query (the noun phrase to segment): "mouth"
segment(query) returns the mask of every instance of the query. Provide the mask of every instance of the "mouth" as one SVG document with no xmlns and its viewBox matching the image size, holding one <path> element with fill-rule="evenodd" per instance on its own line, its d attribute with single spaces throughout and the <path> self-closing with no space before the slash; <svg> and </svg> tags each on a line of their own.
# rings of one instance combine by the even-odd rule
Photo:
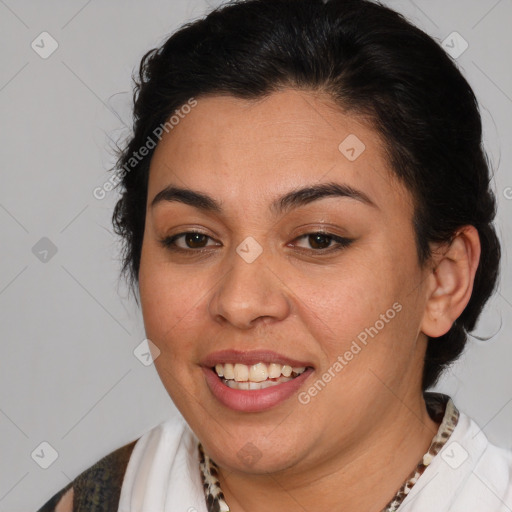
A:
<svg viewBox="0 0 512 512">
<path fill-rule="evenodd" d="M 232 389 L 245 390 L 260 390 L 275 386 L 292 380 L 305 372 L 306 366 L 297 367 L 293 367 L 287 364 L 259 362 L 250 366 L 242 363 L 220 363 L 211 369 L 220 377 L 221 382 Z"/>
<path fill-rule="evenodd" d="M 202 361 L 201 365 L 209 388 L 213 396 L 221 403 L 231 409 L 242 412 L 257 412 L 267 410 L 285 401 L 295 394 L 314 371 L 313 366 L 309 363 L 292 359 L 270 351 L 257 351 L 245 352 L 229 350 L 214 353 Z"/>
</svg>

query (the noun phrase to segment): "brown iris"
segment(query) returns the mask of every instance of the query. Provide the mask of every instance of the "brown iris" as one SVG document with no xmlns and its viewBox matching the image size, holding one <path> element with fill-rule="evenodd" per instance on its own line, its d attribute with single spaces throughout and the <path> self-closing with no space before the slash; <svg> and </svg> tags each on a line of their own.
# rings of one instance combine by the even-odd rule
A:
<svg viewBox="0 0 512 512">
<path fill-rule="evenodd" d="M 329 247 L 330 244 L 333 238 L 328 235 L 325 235 L 321 233 L 315 233 L 317 234 L 312 234 L 308 236 L 308 239 L 310 244 L 312 248 L 319 249 L 323 249 Z"/>
<path fill-rule="evenodd" d="M 206 246 L 208 238 L 208 236 L 200 233 L 188 233 L 185 237 L 185 241 L 188 247 L 193 248 L 201 248 Z"/>
</svg>

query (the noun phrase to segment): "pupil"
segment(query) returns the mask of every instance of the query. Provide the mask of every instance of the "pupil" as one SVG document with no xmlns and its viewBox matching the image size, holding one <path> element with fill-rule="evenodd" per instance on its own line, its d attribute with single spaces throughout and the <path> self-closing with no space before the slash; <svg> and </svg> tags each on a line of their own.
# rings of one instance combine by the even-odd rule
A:
<svg viewBox="0 0 512 512">
<path fill-rule="evenodd" d="M 319 248 L 317 249 L 327 248 L 330 244 L 331 240 L 329 236 L 317 233 L 318 234 L 311 235 L 310 234 L 309 239 L 310 245 L 314 248 Z"/>
<path fill-rule="evenodd" d="M 198 233 L 191 233 L 186 236 L 186 242 L 189 247 L 193 248 L 204 247 L 205 245 L 206 239 L 206 235 L 205 235 Z"/>
</svg>

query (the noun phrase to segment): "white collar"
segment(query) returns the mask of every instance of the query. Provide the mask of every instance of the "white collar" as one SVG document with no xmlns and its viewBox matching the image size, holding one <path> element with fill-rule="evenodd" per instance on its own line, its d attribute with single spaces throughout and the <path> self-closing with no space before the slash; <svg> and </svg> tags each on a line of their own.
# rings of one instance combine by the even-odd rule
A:
<svg viewBox="0 0 512 512">
<path fill-rule="evenodd" d="M 470 418 L 459 410 L 459 420 L 452 434 L 437 456 L 433 458 L 431 463 L 425 470 L 396 512 L 512 512 L 512 452 L 497 447 L 490 443 L 481 428 Z"/>
<path fill-rule="evenodd" d="M 508 512 L 512 511 L 512 453 L 491 444 L 475 422 L 460 411 L 459 420 L 449 440 L 438 455 L 431 462 L 397 510 L 399 512 Z M 147 432 L 137 441 L 130 458 L 122 486 L 118 512 L 207 512 L 198 459 L 197 439 L 182 417 L 171 418 Z"/>
<path fill-rule="evenodd" d="M 164 422 L 144 434 L 137 442 L 132 452 L 126 471 L 122 486 L 118 512 L 207 512 L 203 488 L 199 468 L 197 445 L 199 442 L 182 417 L 178 416 Z"/>
</svg>

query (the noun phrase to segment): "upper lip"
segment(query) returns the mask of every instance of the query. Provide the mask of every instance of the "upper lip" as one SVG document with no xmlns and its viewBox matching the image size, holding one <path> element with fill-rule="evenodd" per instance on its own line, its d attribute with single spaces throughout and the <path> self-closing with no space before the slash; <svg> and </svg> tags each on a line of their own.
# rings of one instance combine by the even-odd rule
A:
<svg viewBox="0 0 512 512">
<path fill-rule="evenodd" d="M 249 351 L 231 350 L 224 350 L 211 353 L 201 361 L 200 365 L 207 367 L 213 367 L 219 364 L 229 363 L 234 364 L 238 363 L 250 366 L 261 362 L 266 363 L 273 363 L 295 367 L 311 367 L 311 363 L 297 360 L 275 352 L 267 350 L 253 350 Z"/>
</svg>

